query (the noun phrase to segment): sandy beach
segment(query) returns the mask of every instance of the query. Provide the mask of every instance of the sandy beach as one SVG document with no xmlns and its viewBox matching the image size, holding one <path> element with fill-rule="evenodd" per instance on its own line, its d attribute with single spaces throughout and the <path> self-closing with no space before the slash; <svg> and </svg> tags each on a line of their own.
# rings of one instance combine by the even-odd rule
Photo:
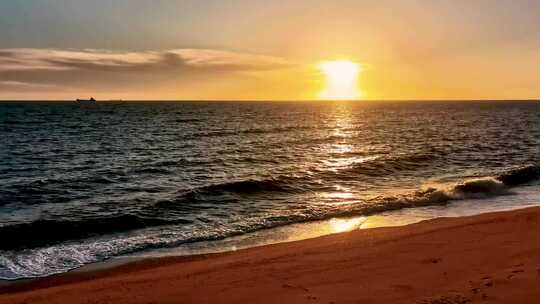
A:
<svg viewBox="0 0 540 304">
<path fill-rule="evenodd" d="M 442 218 L 401 227 L 360 230 L 301 241 L 266 246 L 227 253 L 201 256 L 148 259 L 108 269 L 79 273 L 70 273 L 33 281 L 4 285 L 0 290 L 0 303 L 538 303 L 540 292 L 537 288 L 540 280 L 540 207 L 459 218 Z"/>
</svg>

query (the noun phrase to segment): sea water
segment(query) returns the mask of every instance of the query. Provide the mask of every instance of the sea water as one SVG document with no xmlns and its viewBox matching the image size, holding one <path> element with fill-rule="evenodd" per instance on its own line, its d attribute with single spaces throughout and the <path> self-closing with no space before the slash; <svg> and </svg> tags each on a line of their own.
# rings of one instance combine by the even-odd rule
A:
<svg viewBox="0 0 540 304">
<path fill-rule="evenodd" d="M 457 216 L 536 205 L 540 190 L 537 180 L 540 176 L 540 102 L 503 101 L 421 102 L 122 102 L 86 103 L 64 102 L 0 102 L 0 279 L 12 279 L 44 276 L 67 271 L 86 264 L 126 255 L 185 254 L 228 250 L 276 242 L 307 238 L 351 229 L 404 224 L 440 216 Z"/>
</svg>

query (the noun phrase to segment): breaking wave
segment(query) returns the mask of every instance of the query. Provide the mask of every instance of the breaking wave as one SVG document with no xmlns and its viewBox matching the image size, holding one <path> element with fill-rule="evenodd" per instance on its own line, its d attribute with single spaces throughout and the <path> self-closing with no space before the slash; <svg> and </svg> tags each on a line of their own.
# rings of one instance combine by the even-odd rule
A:
<svg viewBox="0 0 540 304">
<path fill-rule="evenodd" d="M 41 276 L 64 271 L 92 262 L 99 261 L 116 255 L 153 248 L 178 246 L 183 243 L 214 240 L 295 223 L 329 219 L 334 217 L 369 215 L 387 211 L 434 205 L 443 205 L 455 200 L 472 199 L 479 199 L 512 194 L 511 187 L 530 182 L 540 177 L 537 166 L 529 166 L 509 171 L 497 176 L 468 180 L 450 185 L 432 186 L 412 192 L 397 195 L 381 196 L 340 206 L 321 206 L 306 208 L 292 209 L 287 212 L 271 213 L 264 216 L 250 218 L 236 223 L 210 223 L 204 227 L 193 228 L 193 233 L 178 233 L 178 225 L 191 226 L 195 225 L 192 221 L 173 216 L 175 211 L 196 208 L 193 204 L 211 201 L 212 196 L 221 203 L 226 199 L 226 194 L 241 195 L 256 195 L 300 191 L 291 185 L 291 178 L 263 180 L 251 180 L 219 184 L 181 192 L 176 198 L 158 202 L 148 207 L 146 214 L 113 216 L 104 218 L 94 218 L 81 221 L 67 221 L 41 220 L 26 224 L 9 225 L 0 228 L 0 257 L 0 277 L 7 279 Z M 159 238 L 144 232 L 135 236 L 96 241 L 67 244 L 61 242 L 81 239 L 90 240 L 104 235 L 147 229 L 159 234 Z M 45 253 L 49 256 L 48 265 L 35 266 Z M 159 214 L 170 216 L 158 218 Z"/>
<path fill-rule="evenodd" d="M 81 239 L 109 233 L 115 233 L 152 227 L 192 223 L 191 221 L 180 217 L 195 209 L 209 208 L 198 204 L 224 204 L 238 201 L 238 196 L 270 196 L 274 193 L 298 193 L 310 191 L 313 184 L 298 182 L 301 178 L 283 176 L 275 179 L 259 180 L 249 180 L 211 185 L 179 192 L 173 199 L 159 201 L 144 208 L 136 214 L 117 215 L 70 221 L 49 219 L 0 227 L 0 250 L 16 250 L 43 246 L 69 240 Z M 284 225 L 300 221 L 319 220 L 340 215 L 364 215 L 404 208 L 441 204 L 454 200 L 488 197 L 511 194 L 511 187 L 530 182 L 540 177 L 540 168 L 536 166 L 528 166 L 506 172 L 496 177 L 469 180 L 449 186 L 430 187 L 405 194 L 377 197 L 346 206 L 309 211 L 303 214 L 287 215 L 277 224 Z M 368 167 L 364 166 L 361 171 L 365 173 Z"/>
</svg>

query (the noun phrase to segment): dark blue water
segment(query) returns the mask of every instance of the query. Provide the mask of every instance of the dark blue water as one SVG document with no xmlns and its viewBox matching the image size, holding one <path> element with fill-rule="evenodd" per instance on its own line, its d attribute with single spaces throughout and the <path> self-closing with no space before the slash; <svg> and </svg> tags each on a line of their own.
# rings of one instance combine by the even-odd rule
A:
<svg viewBox="0 0 540 304">
<path fill-rule="evenodd" d="M 216 240 L 278 226 L 342 216 L 366 215 L 405 208 L 447 204 L 457 200 L 511 195 L 515 186 L 536 187 L 536 180 L 540 175 L 540 102 L 393 102 L 219 103 L 185 102 L 112 103 L 0 102 L 0 278 L 15 278 L 39 276 L 60 272 L 114 256 L 157 248 L 172 247 L 187 243 Z"/>
</svg>

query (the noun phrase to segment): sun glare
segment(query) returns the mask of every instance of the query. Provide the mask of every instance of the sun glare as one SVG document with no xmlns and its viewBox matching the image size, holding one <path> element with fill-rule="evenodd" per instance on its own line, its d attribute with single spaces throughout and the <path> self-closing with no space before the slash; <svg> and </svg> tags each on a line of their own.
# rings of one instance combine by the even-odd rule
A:
<svg viewBox="0 0 540 304">
<path fill-rule="evenodd" d="M 361 224 L 367 219 L 363 217 L 359 218 L 343 219 L 337 219 L 335 218 L 330 221 L 330 225 L 333 232 L 333 233 L 337 233 L 350 231 L 358 228 L 362 225 Z"/>
<path fill-rule="evenodd" d="M 358 78 L 361 71 L 361 66 L 358 64 L 348 60 L 337 60 L 335 61 L 324 61 L 317 65 L 318 69 L 322 72 L 325 77 L 325 86 L 319 96 L 320 99 L 331 100 L 353 100 L 361 98 L 362 96 L 358 86 Z"/>
</svg>

